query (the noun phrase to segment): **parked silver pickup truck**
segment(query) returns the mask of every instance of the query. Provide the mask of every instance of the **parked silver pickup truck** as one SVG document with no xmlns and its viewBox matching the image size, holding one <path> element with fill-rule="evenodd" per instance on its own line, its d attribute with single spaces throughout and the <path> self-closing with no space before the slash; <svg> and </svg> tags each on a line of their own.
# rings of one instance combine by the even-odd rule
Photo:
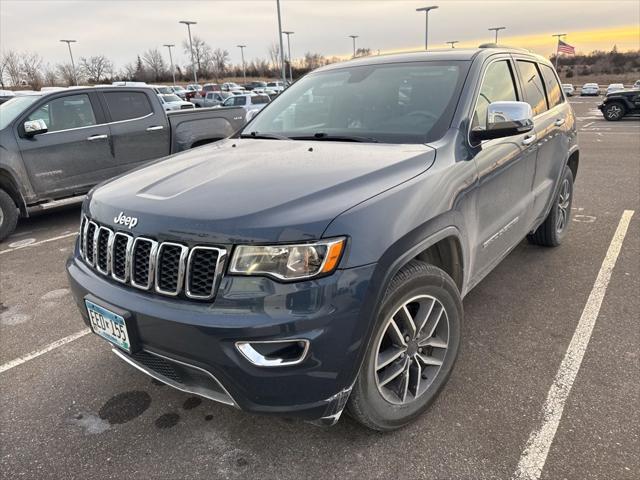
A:
<svg viewBox="0 0 640 480">
<path fill-rule="evenodd" d="M 245 123 L 246 112 L 242 107 L 234 108 L 180 111 L 165 113 L 160 101 L 152 89 L 144 87 L 89 87 L 68 89 L 18 96 L 0 105 L 0 241 L 14 230 L 20 216 L 25 217 L 34 211 L 81 201 L 88 190 L 96 184 L 139 166 L 144 163 L 167 155 L 222 139 L 231 135 Z"/>
</svg>

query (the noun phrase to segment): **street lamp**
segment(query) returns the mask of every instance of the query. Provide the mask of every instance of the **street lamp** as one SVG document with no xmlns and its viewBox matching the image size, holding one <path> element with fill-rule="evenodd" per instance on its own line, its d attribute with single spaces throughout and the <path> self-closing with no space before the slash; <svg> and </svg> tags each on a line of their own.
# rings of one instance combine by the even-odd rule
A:
<svg viewBox="0 0 640 480">
<path fill-rule="evenodd" d="M 189 39 L 190 49 L 191 53 L 192 67 L 194 78 L 194 83 L 196 84 L 198 83 L 196 70 L 194 56 L 190 26 L 198 23 L 194 21 L 187 21 L 183 20 L 178 22 L 187 26 Z"/>
<path fill-rule="evenodd" d="M 173 85 L 177 84 L 176 83 L 175 74 L 175 70 L 172 58 L 172 55 L 171 48 L 176 46 L 173 44 L 164 44 L 163 46 L 167 47 L 169 51 L 170 60 L 171 68 L 173 79 Z"/>
<path fill-rule="evenodd" d="M 241 51 L 242 64 L 243 72 L 244 83 L 246 84 L 246 71 L 245 64 L 244 53 L 243 51 L 245 47 L 246 49 L 246 45 L 237 45 L 238 49 L 239 47 Z"/>
<path fill-rule="evenodd" d="M 558 66 L 559 50 L 560 40 L 561 42 L 562 37 L 566 37 L 567 33 L 562 33 L 560 34 L 553 34 L 552 36 L 557 38 L 557 44 L 555 60 L 555 64 L 554 66 L 557 71 Z"/>
<path fill-rule="evenodd" d="M 459 41 L 448 41 L 444 43 L 452 45 L 451 46 L 451 48 L 455 48 L 454 44 L 459 43 Z"/>
<path fill-rule="evenodd" d="M 357 35 L 350 35 L 347 37 L 352 38 L 353 44 L 353 57 L 357 56 L 356 55 L 356 39 L 360 37 Z"/>
<path fill-rule="evenodd" d="M 282 36 L 281 17 L 280 4 L 280 0 L 276 0 L 277 6 L 278 27 L 279 39 L 280 54 L 281 64 L 281 76 L 283 84 L 286 88 L 286 77 L 284 60 L 283 41 Z"/>
<path fill-rule="evenodd" d="M 419 12 L 424 11 L 425 13 L 425 50 L 428 50 L 428 23 L 429 11 L 433 10 L 438 8 L 438 6 L 426 6 L 428 7 L 417 8 L 416 11 Z"/>
<path fill-rule="evenodd" d="M 294 34 L 296 32 L 290 31 L 283 31 L 282 33 L 286 35 L 287 35 L 288 51 L 289 71 L 290 82 L 293 83 L 292 72 L 291 56 L 291 52 L 290 35 Z"/>
<path fill-rule="evenodd" d="M 501 30 L 503 30 L 507 28 L 503 26 L 501 27 L 492 27 L 487 30 L 491 31 L 495 31 L 495 44 L 498 44 L 498 32 Z"/>
<path fill-rule="evenodd" d="M 74 61 L 71 48 L 71 43 L 75 43 L 78 41 L 71 39 L 63 39 L 59 41 L 62 42 L 67 43 L 71 60 L 73 75 L 76 87 L 77 85 L 78 87 L 78 80 L 76 72 L 75 67 Z"/>
</svg>

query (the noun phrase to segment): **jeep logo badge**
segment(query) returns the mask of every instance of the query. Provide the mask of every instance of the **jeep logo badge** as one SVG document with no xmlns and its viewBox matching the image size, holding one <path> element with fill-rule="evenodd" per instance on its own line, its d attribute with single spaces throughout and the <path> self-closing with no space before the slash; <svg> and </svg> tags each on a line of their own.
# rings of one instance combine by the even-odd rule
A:
<svg viewBox="0 0 640 480">
<path fill-rule="evenodd" d="M 114 218 L 114 223 L 117 224 L 123 225 L 129 228 L 130 229 L 134 228 L 137 224 L 139 220 L 135 217 L 128 216 L 124 215 L 124 212 L 120 212 L 118 216 Z"/>
</svg>

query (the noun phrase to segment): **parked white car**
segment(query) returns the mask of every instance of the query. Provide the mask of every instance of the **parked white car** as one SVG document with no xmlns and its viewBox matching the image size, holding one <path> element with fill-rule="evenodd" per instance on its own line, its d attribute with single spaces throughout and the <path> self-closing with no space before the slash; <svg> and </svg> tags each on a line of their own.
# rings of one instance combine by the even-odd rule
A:
<svg viewBox="0 0 640 480">
<path fill-rule="evenodd" d="M 613 83 L 608 86 L 606 92 L 607 96 L 609 94 L 620 90 L 624 90 L 624 85 L 621 83 Z"/>
<path fill-rule="evenodd" d="M 156 94 L 166 95 L 171 94 L 175 94 L 173 87 L 162 85 L 149 85 L 149 87 L 153 89 Z"/>
<path fill-rule="evenodd" d="M 632 88 L 635 89 L 640 89 L 640 80 L 637 80 L 634 84 Z"/>
<path fill-rule="evenodd" d="M 582 86 L 580 95 L 583 96 L 597 96 L 600 94 L 600 90 L 598 84 L 596 83 L 587 83 Z"/>
<path fill-rule="evenodd" d="M 281 93 L 285 88 L 282 82 L 280 81 L 275 81 L 273 82 L 267 82 L 267 85 L 265 89 L 266 93 L 269 93 L 269 91 L 275 92 L 277 94 Z"/>
<path fill-rule="evenodd" d="M 566 96 L 570 97 L 574 95 L 575 91 L 575 89 L 573 85 L 571 84 L 562 84 L 562 88 Z"/>
<path fill-rule="evenodd" d="M 250 119 L 270 102 L 270 97 L 265 94 L 243 94 L 241 95 L 234 95 L 226 99 L 222 105 L 224 107 L 234 106 L 237 107 L 241 107 L 245 109 L 247 113 L 245 117 L 246 121 L 249 121 Z"/>
<path fill-rule="evenodd" d="M 158 94 L 158 98 L 159 98 L 162 104 L 165 111 L 173 111 L 178 110 L 191 109 L 195 108 L 194 104 L 180 99 L 177 95 L 172 93 L 170 94 Z"/>
<path fill-rule="evenodd" d="M 244 87 L 241 86 L 233 82 L 226 82 L 221 85 L 221 90 L 227 92 L 232 92 L 245 91 Z"/>
</svg>

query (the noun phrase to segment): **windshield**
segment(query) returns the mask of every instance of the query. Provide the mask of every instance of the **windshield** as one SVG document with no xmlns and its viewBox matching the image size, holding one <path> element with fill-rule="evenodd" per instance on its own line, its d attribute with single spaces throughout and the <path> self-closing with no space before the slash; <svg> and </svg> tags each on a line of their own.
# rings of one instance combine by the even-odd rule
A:
<svg viewBox="0 0 640 480">
<path fill-rule="evenodd" d="M 168 87 L 157 87 L 158 92 L 161 94 L 172 94 L 173 92 L 172 88 Z"/>
<path fill-rule="evenodd" d="M 356 66 L 309 74 L 286 90 L 243 130 L 243 134 L 273 134 L 294 138 L 306 138 L 356 137 L 374 142 L 395 143 L 422 143 L 440 138 L 449 126 L 469 62 L 452 61 L 448 62 L 438 61 Z"/>
<path fill-rule="evenodd" d="M 174 86 L 173 89 L 175 92 L 181 92 L 186 90 L 181 86 Z"/>
<path fill-rule="evenodd" d="M 169 94 L 171 95 L 162 95 L 162 96 L 167 103 L 174 102 L 181 102 L 182 100 L 177 96 L 173 94 Z"/>
<path fill-rule="evenodd" d="M 13 98 L 1 104 L 0 105 L 0 130 L 6 128 L 13 120 L 41 97 L 37 95 L 30 95 L 26 96 L 22 96 Z"/>
</svg>

